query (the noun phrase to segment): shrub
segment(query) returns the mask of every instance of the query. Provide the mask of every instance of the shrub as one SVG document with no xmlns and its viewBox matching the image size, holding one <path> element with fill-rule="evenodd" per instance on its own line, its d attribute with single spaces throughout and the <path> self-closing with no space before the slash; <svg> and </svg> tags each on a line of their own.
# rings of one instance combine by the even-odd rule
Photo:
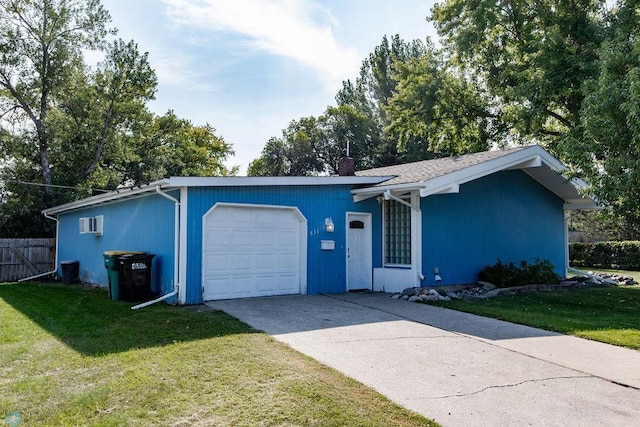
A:
<svg viewBox="0 0 640 427">
<path fill-rule="evenodd" d="M 611 241 L 609 242 L 585 243 L 571 243 L 569 246 L 569 252 L 570 264 L 573 266 L 580 266 L 604 268 L 640 271 L 640 241 L 631 241 L 615 242 Z"/>
<path fill-rule="evenodd" d="M 556 284 L 560 282 L 561 278 L 555 271 L 554 265 L 548 260 L 535 259 L 535 263 L 531 264 L 523 260 L 518 267 L 512 262 L 505 264 L 498 259 L 495 265 L 485 267 L 479 272 L 478 277 L 480 281 L 485 281 L 499 287 L 521 286 L 531 284 Z"/>
</svg>

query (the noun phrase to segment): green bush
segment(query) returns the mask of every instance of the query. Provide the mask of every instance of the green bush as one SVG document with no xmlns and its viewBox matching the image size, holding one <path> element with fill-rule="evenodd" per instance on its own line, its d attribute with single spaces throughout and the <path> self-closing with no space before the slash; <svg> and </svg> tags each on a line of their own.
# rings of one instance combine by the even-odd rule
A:
<svg viewBox="0 0 640 427">
<path fill-rule="evenodd" d="M 592 267 L 640 271 L 640 241 L 628 241 L 618 242 L 610 241 L 608 242 L 586 243 L 578 242 L 569 244 L 569 251 L 570 265 L 575 266 Z"/>
<path fill-rule="evenodd" d="M 535 259 L 535 263 L 531 264 L 523 260 L 518 267 L 512 262 L 506 264 L 498 259 L 497 263 L 491 266 L 486 266 L 479 272 L 478 277 L 480 281 L 485 281 L 501 288 L 515 286 L 521 286 L 531 284 L 556 284 L 560 282 L 561 278 L 555 271 L 554 265 L 548 260 Z"/>
</svg>

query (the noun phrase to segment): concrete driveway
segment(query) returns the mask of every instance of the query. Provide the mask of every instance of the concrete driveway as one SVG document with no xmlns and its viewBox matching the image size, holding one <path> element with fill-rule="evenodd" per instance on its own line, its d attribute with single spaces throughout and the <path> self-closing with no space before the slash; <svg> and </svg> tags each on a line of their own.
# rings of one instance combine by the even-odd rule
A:
<svg viewBox="0 0 640 427">
<path fill-rule="evenodd" d="M 375 389 L 397 403 L 448 426 L 594 426 L 640 426 L 640 352 L 436 307 L 391 299 L 387 293 L 350 294 L 276 297 L 209 302 L 209 306 L 224 311 L 257 329 L 266 332 L 295 349 Z"/>
</svg>

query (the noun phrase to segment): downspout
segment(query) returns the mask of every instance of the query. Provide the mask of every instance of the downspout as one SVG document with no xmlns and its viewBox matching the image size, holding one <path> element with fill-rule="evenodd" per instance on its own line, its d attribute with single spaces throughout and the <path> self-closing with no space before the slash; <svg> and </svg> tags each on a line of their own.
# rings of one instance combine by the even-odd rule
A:
<svg viewBox="0 0 640 427">
<path fill-rule="evenodd" d="M 131 307 L 132 310 L 136 310 L 163 301 L 172 297 L 178 295 L 179 285 L 179 252 L 180 246 L 179 242 L 180 232 L 179 223 L 180 201 L 173 197 L 162 191 L 159 185 L 155 189 L 157 194 L 168 199 L 174 203 L 174 280 L 173 278 L 174 287 L 173 291 L 156 299 Z"/>
<path fill-rule="evenodd" d="M 55 274 L 57 273 L 58 262 L 59 234 L 59 220 L 55 217 L 49 216 L 48 214 L 44 213 L 45 218 L 52 220 L 56 222 L 56 244 L 55 253 L 54 270 L 18 280 L 18 282 L 23 282 Z"/>
<path fill-rule="evenodd" d="M 570 265 L 569 244 L 569 221 L 570 215 L 568 210 L 564 210 L 564 236 L 565 258 L 565 277 L 567 277 L 569 273 L 572 269 Z"/>
</svg>

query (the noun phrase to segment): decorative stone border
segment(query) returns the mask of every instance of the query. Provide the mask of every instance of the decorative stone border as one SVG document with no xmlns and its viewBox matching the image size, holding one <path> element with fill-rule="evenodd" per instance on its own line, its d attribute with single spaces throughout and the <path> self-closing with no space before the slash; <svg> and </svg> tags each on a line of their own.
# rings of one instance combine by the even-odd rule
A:
<svg viewBox="0 0 640 427">
<path fill-rule="evenodd" d="M 488 298 L 503 295 L 512 295 L 523 292 L 544 291 L 559 291 L 577 288 L 634 285 L 639 284 L 633 278 L 625 276 L 588 272 L 588 276 L 580 276 L 565 280 L 559 284 L 535 284 L 503 288 L 497 288 L 488 282 L 481 282 L 474 284 L 466 285 L 431 287 L 413 287 L 407 288 L 401 293 L 392 294 L 391 298 L 415 302 L 448 301 L 455 299 Z"/>
</svg>

